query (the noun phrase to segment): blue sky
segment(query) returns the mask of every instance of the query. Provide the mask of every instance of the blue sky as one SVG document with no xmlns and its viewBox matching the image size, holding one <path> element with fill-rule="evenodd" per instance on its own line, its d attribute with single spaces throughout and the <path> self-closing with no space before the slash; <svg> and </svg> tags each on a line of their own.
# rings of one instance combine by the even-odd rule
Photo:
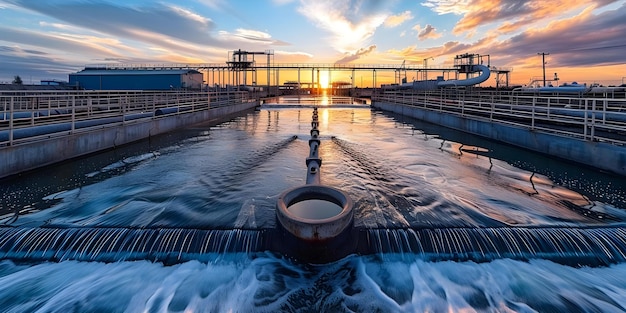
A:
<svg viewBox="0 0 626 313">
<path fill-rule="evenodd" d="M 537 1 L 497 0 L 486 1 L 466 0 L 378 0 L 272 0 L 268 1 L 214 0 L 163 1 L 27 0 L 0 0 L 0 82 L 9 82 L 18 74 L 27 83 L 51 78 L 66 79 L 68 74 L 82 69 L 85 65 L 109 63 L 156 64 L 185 63 L 225 63 L 229 51 L 239 49 L 253 51 L 274 50 L 276 63 L 357 63 L 382 64 L 421 63 L 428 58 L 428 65 L 450 65 L 455 55 L 466 53 L 489 54 L 493 66 L 513 69 L 512 83 L 527 83 L 531 77 L 541 75 L 541 59 L 536 53 L 543 52 L 551 53 L 546 59 L 549 73 L 558 72 L 563 81 L 619 83 L 626 73 L 626 0 Z"/>
</svg>

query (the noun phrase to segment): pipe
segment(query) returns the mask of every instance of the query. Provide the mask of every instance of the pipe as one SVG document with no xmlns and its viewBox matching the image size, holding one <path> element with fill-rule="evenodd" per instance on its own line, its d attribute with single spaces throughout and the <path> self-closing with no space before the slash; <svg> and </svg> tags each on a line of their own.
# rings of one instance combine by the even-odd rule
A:
<svg viewBox="0 0 626 313">
<path fill-rule="evenodd" d="M 318 139 L 319 133 L 318 127 L 319 125 L 317 112 L 317 108 L 314 108 L 311 125 L 312 125 L 311 136 L 312 137 L 309 141 L 310 152 L 309 156 L 306 160 L 307 170 L 306 185 L 315 184 L 320 184 L 321 181 L 320 176 L 320 169 L 322 162 L 321 158 L 319 156 L 319 152 L 320 140 Z"/>
<path fill-rule="evenodd" d="M 290 189 L 282 193 L 277 200 L 276 210 L 279 223 L 283 232 L 283 239 L 278 250 L 287 255 L 293 257 L 311 262 L 325 262 L 337 260 L 355 251 L 356 240 L 352 240 L 353 208 L 352 199 L 345 193 L 338 189 L 322 185 L 320 168 L 322 163 L 319 153 L 320 142 L 319 135 L 319 123 L 317 109 L 315 106 L 312 116 L 309 144 L 310 150 L 309 155 L 306 159 L 307 173 L 305 185 Z"/>
<path fill-rule="evenodd" d="M 453 80 L 441 81 L 437 83 L 437 87 L 447 87 L 466 86 L 470 86 L 479 84 L 489 79 L 490 75 L 490 70 L 487 66 L 481 65 L 473 65 L 471 70 L 475 72 L 480 71 L 482 74 L 476 77 L 463 80 Z"/>
</svg>

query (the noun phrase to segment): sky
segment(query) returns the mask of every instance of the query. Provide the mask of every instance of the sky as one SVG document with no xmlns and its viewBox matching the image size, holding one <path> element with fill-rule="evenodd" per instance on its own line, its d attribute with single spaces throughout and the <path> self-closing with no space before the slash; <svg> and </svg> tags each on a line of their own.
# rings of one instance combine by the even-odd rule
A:
<svg viewBox="0 0 626 313">
<path fill-rule="evenodd" d="M 225 63 L 233 50 L 262 51 L 273 50 L 275 63 L 316 63 L 411 64 L 446 67 L 453 65 L 455 55 L 467 53 L 489 56 L 490 66 L 511 70 L 509 84 L 528 84 L 531 79 L 542 76 L 542 53 L 549 53 L 545 58 L 546 73 L 550 80 L 557 72 L 561 82 L 620 84 L 626 79 L 626 0 L 528 0 L 272 0 L 261 1 L 237 0 L 136 0 L 114 1 L 92 0 L 0 0 L 0 82 L 10 83 L 17 74 L 24 82 L 37 84 L 42 79 L 68 80 L 68 74 L 78 71 L 89 65 L 116 63 L 125 64 L 148 64 Z M 487 85 L 494 85 L 496 76 L 492 75 Z M 346 77 L 332 78 L 340 81 Z"/>
</svg>

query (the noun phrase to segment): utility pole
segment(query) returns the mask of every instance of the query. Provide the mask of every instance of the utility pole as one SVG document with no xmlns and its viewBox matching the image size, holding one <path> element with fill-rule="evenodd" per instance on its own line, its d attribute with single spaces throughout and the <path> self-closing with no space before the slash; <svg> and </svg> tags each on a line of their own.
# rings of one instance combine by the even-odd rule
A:
<svg viewBox="0 0 626 313">
<path fill-rule="evenodd" d="M 550 54 L 548 53 L 540 52 L 542 53 L 537 53 L 537 54 L 542 56 L 542 60 L 543 76 L 543 86 L 546 87 L 546 79 L 545 64 L 546 64 L 545 60 L 545 56 Z"/>
</svg>

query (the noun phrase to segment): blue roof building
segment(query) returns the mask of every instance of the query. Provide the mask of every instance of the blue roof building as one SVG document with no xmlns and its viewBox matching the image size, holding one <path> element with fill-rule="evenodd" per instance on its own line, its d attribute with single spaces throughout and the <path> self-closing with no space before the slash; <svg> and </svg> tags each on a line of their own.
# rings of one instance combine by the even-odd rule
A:
<svg viewBox="0 0 626 313">
<path fill-rule="evenodd" d="M 89 68 L 89 67 L 76 73 L 69 74 L 69 84 L 83 89 L 92 90 L 159 90 L 182 89 L 201 89 L 203 82 L 203 74 L 197 70 L 189 69 L 121 69 Z"/>
</svg>

